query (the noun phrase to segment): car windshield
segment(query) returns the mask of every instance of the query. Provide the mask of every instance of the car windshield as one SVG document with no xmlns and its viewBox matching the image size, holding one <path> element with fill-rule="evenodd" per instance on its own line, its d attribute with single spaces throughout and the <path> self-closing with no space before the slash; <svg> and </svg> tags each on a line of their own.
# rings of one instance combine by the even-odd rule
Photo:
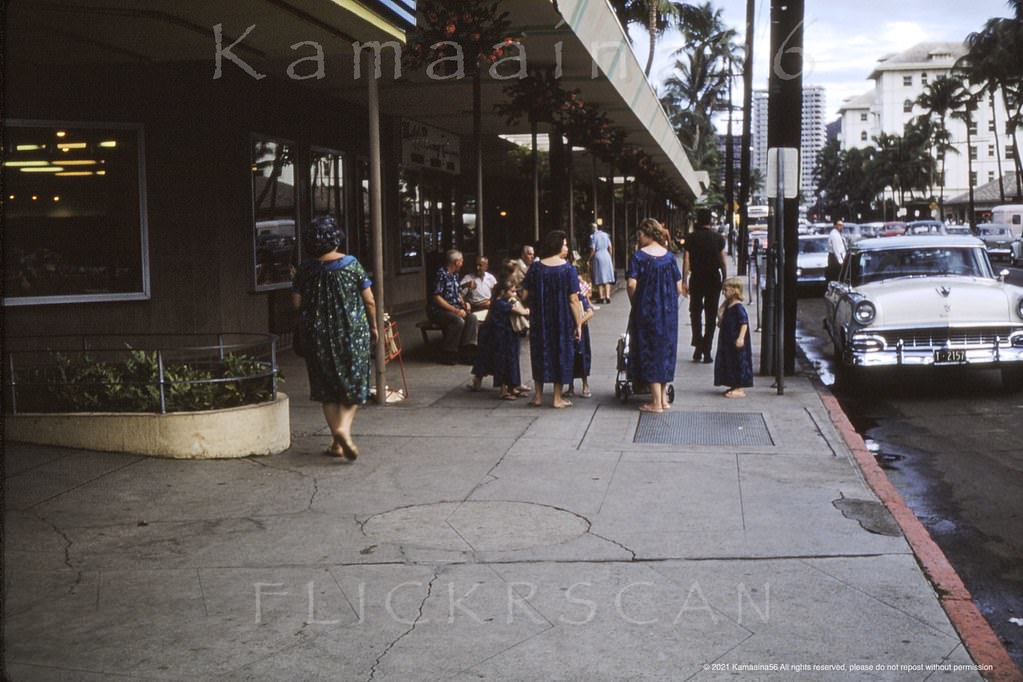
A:
<svg viewBox="0 0 1023 682">
<path fill-rule="evenodd" d="M 800 239 L 798 245 L 799 253 L 826 253 L 828 250 L 828 242 L 827 238 L 821 238 L 817 239 Z"/>
<path fill-rule="evenodd" d="M 983 236 L 1003 236 L 1009 233 L 1006 227 L 980 227 L 980 234 Z"/>
<path fill-rule="evenodd" d="M 875 250 L 859 252 L 851 263 L 852 269 L 851 275 L 854 285 L 901 277 L 928 276 L 943 276 L 948 275 L 978 277 L 993 277 L 991 270 L 983 249 L 974 247 L 919 247 L 913 248 Z"/>
</svg>

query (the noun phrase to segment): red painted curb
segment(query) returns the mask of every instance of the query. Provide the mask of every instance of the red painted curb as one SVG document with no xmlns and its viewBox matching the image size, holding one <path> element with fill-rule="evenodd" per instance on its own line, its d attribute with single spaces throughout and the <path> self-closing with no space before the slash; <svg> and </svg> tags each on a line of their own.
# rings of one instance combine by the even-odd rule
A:
<svg viewBox="0 0 1023 682">
<path fill-rule="evenodd" d="M 857 433 L 835 397 L 828 392 L 818 393 L 833 423 L 852 453 L 868 484 L 889 510 L 901 528 L 923 571 L 936 590 L 941 604 L 976 664 L 981 667 L 980 674 L 987 679 L 1002 682 L 1018 682 L 1023 680 L 1023 671 L 1016 667 L 1005 648 L 973 601 L 971 595 L 952 565 L 921 522 L 910 509 L 867 448 L 861 436 Z"/>
</svg>

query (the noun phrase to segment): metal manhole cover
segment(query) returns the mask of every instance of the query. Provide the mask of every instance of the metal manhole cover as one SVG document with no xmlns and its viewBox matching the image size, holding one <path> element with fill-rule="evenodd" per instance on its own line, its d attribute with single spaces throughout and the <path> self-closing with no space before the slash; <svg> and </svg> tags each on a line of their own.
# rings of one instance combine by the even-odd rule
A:
<svg viewBox="0 0 1023 682">
<path fill-rule="evenodd" d="M 774 446 L 773 442 L 762 413 L 702 412 L 665 412 L 660 414 L 641 413 L 634 439 L 635 443 L 714 446 Z"/>
<path fill-rule="evenodd" d="M 589 521 L 573 513 L 541 504 L 512 501 L 482 501 L 444 502 L 400 508 L 372 516 L 365 523 L 363 529 L 368 537 L 376 540 L 417 547 L 461 551 L 506 551 L 561 544 L 589 532 Z"/>
</svg>

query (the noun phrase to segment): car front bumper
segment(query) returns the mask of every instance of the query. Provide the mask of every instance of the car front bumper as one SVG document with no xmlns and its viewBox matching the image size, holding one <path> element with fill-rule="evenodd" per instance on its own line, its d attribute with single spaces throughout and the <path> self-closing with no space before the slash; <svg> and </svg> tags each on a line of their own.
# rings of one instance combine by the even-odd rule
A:
<svg viewBox="0 0 1023 682">
<path fill-rule="evenodd" d="M 957 332 L 949 335 L 949 330 L 914 330 L 913 334 L 904 337 L 881 330 L 862 329 L 851 333 L 843 355 L 844 365 L 860 367 L 902 366 L 969 366 L 984 367 L 1023 366 L 1023 329 L 1013 329 L 1000 334 L 993 332 L 975 336 L 968 333 Z M 921 343 L 922 337 L 927 337 L 927 343 Z"/>
</svg>

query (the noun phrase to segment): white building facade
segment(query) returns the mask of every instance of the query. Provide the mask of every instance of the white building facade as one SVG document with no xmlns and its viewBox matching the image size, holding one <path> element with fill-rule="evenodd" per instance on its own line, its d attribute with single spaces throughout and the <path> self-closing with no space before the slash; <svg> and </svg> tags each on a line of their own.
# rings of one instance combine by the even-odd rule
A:
<svg viewBox="0 0 1023 682">
<path fill-rule="evenodd" d="M 903 52 L 888 55 L 879 60 L 869 77 L 874 83 L 873 90 L 845 102 L 839 110 L 842 118 L 841 148 L 845 150 L 876 145 L 874 139 L 882 133 L 903 136 L 906 125 L 914 118 L 927 113 L 915 101 L 937 77 L 949 75 L 956 60 L 966 53 L 966 46 L 956 42 L 929 42 L 919 44 Z M 968 191 L 969 185 L 976 187 L 1014 170 L 1013 159 L 1017 151 L 1013 139 L 1006 134 L 1006 111 L 1001 97 L 982 97 L 975 112 L 967 144 L 967 126 L 964 121 L 948 116 L 945 121 L 955 152 L 946 153 L 944 167 L 944 188 L 934 187 L 935 196 L 942 194 L 946 198 Z M 972 179 L 969 167 L 972 162 Z"/>
</svg>

